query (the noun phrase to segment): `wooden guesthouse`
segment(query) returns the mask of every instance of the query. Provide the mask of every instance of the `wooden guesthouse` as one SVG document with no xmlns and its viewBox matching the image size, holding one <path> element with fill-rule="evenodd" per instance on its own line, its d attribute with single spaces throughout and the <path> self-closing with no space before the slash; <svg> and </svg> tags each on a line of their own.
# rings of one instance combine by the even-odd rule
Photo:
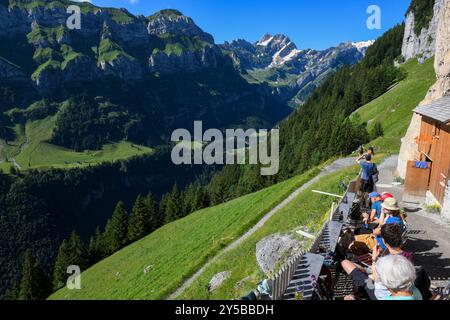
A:
<svg viewBox="0 0 450 320">
<path fill-rule="evenodd" d="M 411 199 L 418 199 L 426 197 L 427 203 L 438 202 L 442 207 L 445 201 L 449 201 L 448 196 L 449 181 L 450 175 L 450 96 L 446 96 L 430 104 L 417 107 L 414 112 L 421 116 L 420 134 L 416 139 L 418 149 L 414 160 L 408 162 L 407 167 L 405 183 L 405 197 Z"/>
</svg>

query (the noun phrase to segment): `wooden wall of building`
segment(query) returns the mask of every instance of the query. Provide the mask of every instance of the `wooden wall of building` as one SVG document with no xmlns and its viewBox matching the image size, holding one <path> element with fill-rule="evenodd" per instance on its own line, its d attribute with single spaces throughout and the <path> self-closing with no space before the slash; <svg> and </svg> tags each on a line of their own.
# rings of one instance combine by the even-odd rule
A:
<svg viewBox="0 0 450 320">
<path fill-rule="evenodd" d="M 429 189 L 440 203 L 442 204 L 444 198 L 446 185 L 450 175 L 450 125 L 446 125 L 444 124 L 424 116 L 422 119 L 421 131 L 418 143 L 419 143 L 419 151 L 423 155 L 421 160 L 426 161 L 424 154 L 432 161 L 432 166 L 430 180 Z"/>
</svg>

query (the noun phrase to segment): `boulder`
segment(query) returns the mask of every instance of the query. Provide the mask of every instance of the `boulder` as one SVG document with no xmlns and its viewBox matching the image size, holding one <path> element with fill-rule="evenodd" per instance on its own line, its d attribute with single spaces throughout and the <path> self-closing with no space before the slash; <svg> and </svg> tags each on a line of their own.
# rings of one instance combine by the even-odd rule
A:
<svg viewBox="0 0 450 320">
<path fill-rule="evenodd" d="M 274 234 L 264 238 L 256 244 L 256 257 L 258 264 L 263 272 L 268 275 L 268 274 L 276 272 L 276 269 L 282 265 L 288 260 L 298 254 L 302 249 L 302 245 L 300 241 L 296 239 L 291 235 Z"/>
<path fill-rule="evenodd" d="M 218 289 L 223 283 L 225 281 L 231 276 L 231 272 L 229 271 L 223 271 L 225 272 L 221 272 L 213 276 L 213 277 L 209 283 L 208 288 L 208 290 L 210 293 Z"/>
</svg>

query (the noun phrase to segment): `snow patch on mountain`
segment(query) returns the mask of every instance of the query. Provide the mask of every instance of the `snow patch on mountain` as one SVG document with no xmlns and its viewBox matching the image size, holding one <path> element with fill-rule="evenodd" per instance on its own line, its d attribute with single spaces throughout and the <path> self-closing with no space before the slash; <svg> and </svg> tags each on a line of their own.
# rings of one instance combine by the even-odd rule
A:
<svg viewBox="0 0 450 320">
<path fill-rule="evenodd" d="M 360 53 L 365 54 L 366 51 L 368 47 L 370 47 L 376 41 L 374 40 L 367 40 L 369 41 L 353 42 L 351 43 Z"/>
</svg>

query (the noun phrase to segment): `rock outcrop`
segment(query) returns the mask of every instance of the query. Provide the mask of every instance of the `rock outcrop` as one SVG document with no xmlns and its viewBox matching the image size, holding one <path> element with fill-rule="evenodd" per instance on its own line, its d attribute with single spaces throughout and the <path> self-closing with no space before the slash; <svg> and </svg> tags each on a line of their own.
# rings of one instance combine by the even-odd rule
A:
<svg viewBox="0 0 450 320">
<path fill-rule="evenodd" d="M 211 293 L 218 289 L 231 275 L 231 272 L 229 271 L 224 271 L 226 272 L 221 272 L 213 276 L 213 277 L 209 283 L 208 285 L 208 289 L 209 293 Z"/>
<path fill-rule="evenodd" d="M 437 78 L 437 82 L 431 87 L 426 97 L 421 103 L 421 105 L 426 105 L 445 96 L 450 94 L 450 0 L 442 0 L 438 16 L 432 19 L 437 21 L 436 32 L 436 41 L 434 53 L 435 57 L 435 61 L 434 65 Z M 414 114 L 411 123 L 405 136 L 402 140 L 397 170 L 397 174 L 404 179 L 406 175 L 406 166 L 408 160 L 414 160 L 418 147 L 417 142 L 420 132 L 421 115 Z"/>
<path fill-rule="evenodd" d="M 263 272 L 268 275 L 277 271 L 283 264 L 302 250 L 302 243 L 292 236 L 288 235 L 275 234 L 264 238 L 257 243 L 256 248 L 256 254 L 257 262 Z"/>
<path fill-rule="evenodd" d="M 194 22 L 190 17 L 185 16 L 180 12 L 176 10 L 162 10 L 149 18 L 148 31 L 149 34 L 155 35 L 160 36 L 158 35 L 172 34 L 181 36 L 196 37 L 206 42 L 210 43 L 214 43 L 214 38 L 209 34 L 200 29 Z"/>
<path fill-rule="evenodd" d="M 158 50 L 151 55 L 149 59 L 149 67 L 151 72 L 160 72 L 168 74 L 174 73 L 178 70 L 183 70 L 187 72 L 193 72 L 198 71 L 204 68 L 216 68 L 218 65 L 218 61 L 223 59 L 221 51 L 215 46 L 208 46 L 194 51 L 184 51 L 179 54 L 172 53 L 168 53 Z"/>
<path fill-rule="evenodd" d="M 435 52 L 436 39 L 436 35 L 438 24 L 438 19 L 442 5 L 444 0 L 435 0 L 433 17 L 430 22 L 428 28 L 423 28 L 418 36 L 416 33 L 415 28 L 416 22 L 414 18 L 415 14 L 412 10 L 407 14 L 405 22 L 405 28 L 404 39 L 402 49 L 402 54 L 405 60 L 408 60 L 415 57 L 419 57 L 419 61 L 423 61 L 433 56 Z"/>
<path fill-rule="evenodd" d="M 423 103 L 427 104 L 444 96 L 450 95 L 450 0 L 444 0 L 439 17 L 439 23 L 437 29 L 435 53 L 435 61 L 434 65 L 437 79 L 437 81 L 429 91 Z"/>
</svg>

